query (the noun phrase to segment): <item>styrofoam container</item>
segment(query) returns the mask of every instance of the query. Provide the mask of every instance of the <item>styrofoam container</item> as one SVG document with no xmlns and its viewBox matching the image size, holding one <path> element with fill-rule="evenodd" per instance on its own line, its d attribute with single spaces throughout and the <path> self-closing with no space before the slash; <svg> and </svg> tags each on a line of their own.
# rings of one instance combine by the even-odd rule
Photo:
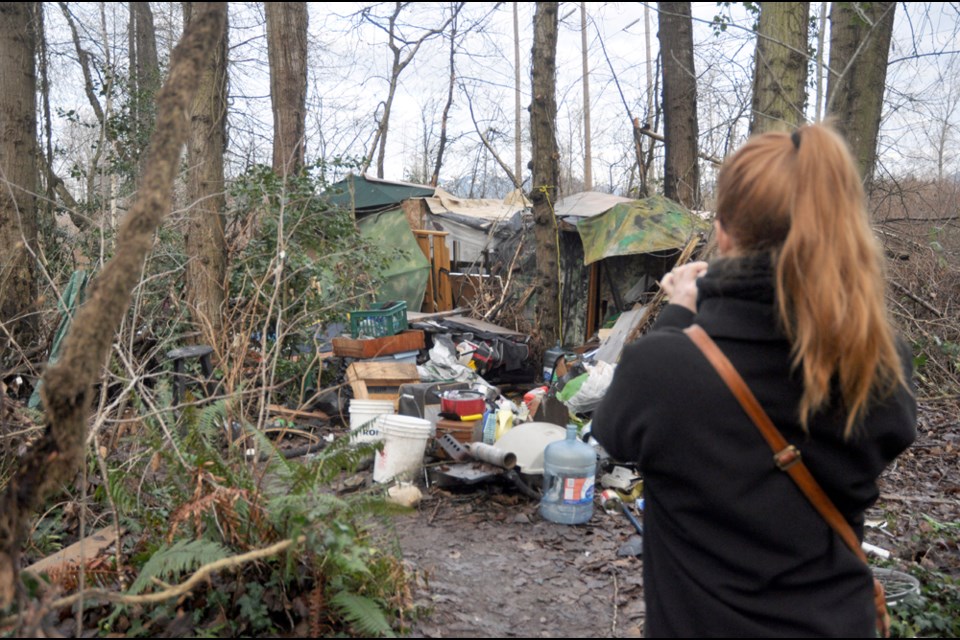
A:
<svg viewBox="0 0 960 640">
<path fill-rule="evenodd" d="M 374 400 L 352 399 L 349 406 L 351 437 L 353 441 L 365 443 L 374 442 L 384 439 L 381 430 L 381 416 L 394 414 L 394 406 L 391 400 Z"/>
<path fill-rule="evenodd" d="M 430 437 L 433 426 L 429 421 L 415 417 L 399 415 L 390 415 L 381 417 L 381 430 L 383 434 L 384 445 L 382 450 L 376 454 L 374 465 L 373 480 L 379 483 L 389 482 L 393 480 L 413 480 L 422 467 L 427 443 Z"/>
</svg>

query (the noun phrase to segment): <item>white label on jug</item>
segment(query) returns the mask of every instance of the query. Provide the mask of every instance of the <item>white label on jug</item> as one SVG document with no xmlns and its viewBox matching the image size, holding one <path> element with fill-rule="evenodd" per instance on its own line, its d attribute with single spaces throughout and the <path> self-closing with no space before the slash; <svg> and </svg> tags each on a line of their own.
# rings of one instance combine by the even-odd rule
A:
<svg viewBox="0 0 960 640">
<path fill-rule="evenodd" d="M 563 497 L 563 504 L 585 504 L 593 502 L 595 479 L 594 475 L 586 477 L 562 477 Z"/>
</svg>

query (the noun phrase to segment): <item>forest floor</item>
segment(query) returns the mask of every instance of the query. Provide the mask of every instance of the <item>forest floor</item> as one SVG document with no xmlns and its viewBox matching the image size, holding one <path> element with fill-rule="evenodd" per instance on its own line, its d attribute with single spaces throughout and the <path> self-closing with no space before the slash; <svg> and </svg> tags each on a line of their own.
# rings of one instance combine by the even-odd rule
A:
<svg viewBox="0 0 960 640">
<path fill-rule="evenodd" d="M 510 483 L 490 482 L 455 488 L 428 487 L 416 509 L 392 517 L 392 530 L 381 531 L 384 544 L 395 548 L 406 566 L 414 604 L 412 617 L 403 621 L 403 632 L 412 637 L 641 637 L 644 618 L 642 559 L 630 545 L 638 542 L 637 532 L 623 513 L 608 513 L 597 506 L 589 522 L 571 527 L 545 521 L 538 513 L 538 501 L 523 496 Z M 920 402 L 917 442 L 881 476 L 881 499 L 867 515 L 866 541 L 891 553 L 890 560 L 870 559 L 873 564 L 939 580 L 948 575 L 960 587 L 960 402 Z M 955 602 L 938 610 L 933 616 L 952 616 L 946 631 L 915 634 L 948 638 L 960 624 L 960 589 L 954 588 Z M 360 485 L 370 486 L 369 470 L 354 476 Z M 69 630 L 69 619 L 60 626 Z"/>
<path fill-rule="evenodd" d="M 642 558 L 617 553 L 636 532 L 623 513 L 610 515 L 598 507 L 589 523 L 575 526 L 556 525 L 539 517 L 536 502 L 494 485 L 456 493 L 437 488 L 428 490 L 415 513 L 395 519 L 401 551 L 414 579 L 414 596 L 421 614 L 409 624 L 413 637 L 641 637 L 644 617 Z M 881 478 L 881 499 L 868 514 L 867 542 L 891 552 L 890 561 L 871 560 L 876 564 L 905 571 L 917 566 L 960 579 L 960 412 L 955 404 L 921 403 L 918 440 Z"/>
</svg>

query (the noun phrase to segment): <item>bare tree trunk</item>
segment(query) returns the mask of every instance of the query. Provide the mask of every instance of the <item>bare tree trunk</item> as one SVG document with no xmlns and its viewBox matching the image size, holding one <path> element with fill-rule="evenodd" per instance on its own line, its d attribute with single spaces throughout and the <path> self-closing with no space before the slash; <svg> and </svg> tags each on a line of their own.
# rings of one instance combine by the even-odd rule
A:
<svg viewBox="0 0 960 640">
<path fill-rule="evenodd" d="M 37 217 L 35 196 L 38 186 L 38 168 L 36 84 L 36 33 L 41 5 L 36 2 L 11 2 L 0 4 L 0 134 L 0 323 L 4 324 L 0 337 L 0 365 L 11 366 L 7 360 L 16 352 L 10 347 L 15 342 L 25 347 L 34 337 L 37 325 L 33 312 L 38 292 L 32 251 L 37 247 Z"/>
<path fill-rule="evenodd" d="M 133 108 L 133 122 L 136 144 L 134 152 L 139 159 L 139 174 L 144 173 L 143 153 L 152 130 L 155 116 L 154 104 L 156 94 L 160 86 L 160 72 L 153 15 L 149 2 L 130 2 L 130 72 Z"/>
<path fill-rule="evenodd" d="M 580 2 L 581 24 L 582 66 L 583 85 L 584 155 L 584 192 L 593 190 L 592 165 L 592 151 L 590 111 L 589 71 L 586 26 L 586 2 Z"/>
<path fill-rule="evenodd" d="M 833 2 L 830 15 L 831 27 L 830 72 L 827 88 L 827 113 L 837 116 L 836 126 L 846 138 L 857 160 L 864 181 L 868 186 L 872 181 L 876 159 L 876 149 L 896 3 L 890 2 L 856 3 Z"/>
<path fill-rule="evenodd" d="M 514 70 L 515 74 L 515 141 L 514 148 L 515 156 L 514 166 L 515 184 L 521 184 L 522 178 L 522 132 L 521 109 L 521 81 L 520 58 L 520 44 L 518 10 L 518 4 L 514 1 L 513 6 L 514 48 L 515 66 Z"/>
<path fill-rule="evenodd" d="M 661 47 L 663 82 L 663 100 L 665 143 L 664 195 L 690 208 L 698 208 L 700 203 L 698 154 L 697 90 L 693 56 L 691 6 L 689 2 L 659 2 L 658 6 L 659 12 L 659 38 Z"/>
<path fill-rule="evenodd" d="M 452 5 L 451 10 L 455 15 L 451 23 L 449 63 L 450 67 L 450 75 L 447 99 L 442 114 L 440 136 L 435 163 L 429 185 L 437 187 L 439 179 L 439 174 L 448 138 L 447 133 L 448 116 L 453 102 L 453 95 L 456 78 L 455 58 L 457 29 L 457 19 L 458 9 Z M 460 3 L 461 8 L 464 3 Z"/>
<path fill-rule="evenodd" d="M 305 138 L 307 71 L 307 7 L 305 2 L 266 2 L 265 6 L 269 64 L 270 68 L 271 100 L 274 122 L 273 169 L 278 175 L 285 176 L 295 173 L 303 166 L 305 157 Z"/>
<path fill-rule="evenodd" d="M 807 66 L 807 46 L 809 30 L 809 2 L 761 2 L 754 62 L 753 92 L 750 135 L 776 130 L 789 130 L 797 127 L 805 121 Z"/>
<path fill-rule="evenodd" d="M 822 2 L 820 8 L 818 38 L 816 61 L 816 105 L 814 117 L 814 121 L 820 121 L 823 117 L 823 106 L 824 102 L 823 79 L 824 71 L 826 63 L 825 46 L 825 38 L 827 14 L 828 2 Z"/>
<path fill-rule="evenodd" d="M 225 205 L 223 157 L 226 149 L 227 39 L 227 23 L 224 19 L 222 32 L 216 35 L 212 55 L 205 60 L 192 108 L 188 154 L 187 198 L 190 203 L 189 224 L 185 239 L 187 254 L 190 258 L 186 270 L 186 294 L 195 324 L 201 330 L 205 342 L 213 345 L 222 325 L 226 255 L 224 209 Z M 194 3 L 190 20 L 200 20 L 205 13 L 212 11 L 226 14 L 226 2 Z"/>
<path fill-rule="evenodd" d="M 534 20 L 534 40 L 532 52 L 532 86 L 533 98 L 531 106 L 532 176 L 532 190 L 530 198 L 533 204 L 534 230 L 536 246 L 538 294 L 536 309 L 536 319 L 542 344 L 548 348 L 560 339 L 559 274 L 557 228 L 554 206 L 559 197 L 559 158 L 555 126 L 557 113 L 556 98 L 556 56 L 558 33 L 558 2 L 537 2 Z"/>
</svg>

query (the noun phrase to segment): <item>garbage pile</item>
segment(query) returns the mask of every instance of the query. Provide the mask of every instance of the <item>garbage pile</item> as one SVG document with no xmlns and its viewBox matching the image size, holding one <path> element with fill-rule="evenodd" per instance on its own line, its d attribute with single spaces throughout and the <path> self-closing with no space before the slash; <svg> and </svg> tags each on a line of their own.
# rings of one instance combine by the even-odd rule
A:
<svg viewBox="0 0 960 640">
<path fill-rule="evenodd" d="M 346 381 L 353 395 L 348 404 L 350 438 L 361 443 L 383 442 L 374 459 L 372 480 L 388 487 L 393 499 L 405 504 L 417 501 L 415 487 L 435 487 L 466 492 L 493 483 L 540 502 L 540 514 L 549 521 L 575 525 L 591 519 L 596 501 L 610 512 L 625 512 L 639 532 L 643 529 L 630 509 L 640 506 L 641 478 L 631 466 L 614 463 L 590 436 L 590 417 L 611 383 L 619 350 L 607 344 L 567 350 L 557 347 L 549 350 L 541 363 L 531 361 L 528 336 L 462 315 L 419 314 L 390 335 L 333 338 L 333 355 L 345 359 Z"/>
</svg>

